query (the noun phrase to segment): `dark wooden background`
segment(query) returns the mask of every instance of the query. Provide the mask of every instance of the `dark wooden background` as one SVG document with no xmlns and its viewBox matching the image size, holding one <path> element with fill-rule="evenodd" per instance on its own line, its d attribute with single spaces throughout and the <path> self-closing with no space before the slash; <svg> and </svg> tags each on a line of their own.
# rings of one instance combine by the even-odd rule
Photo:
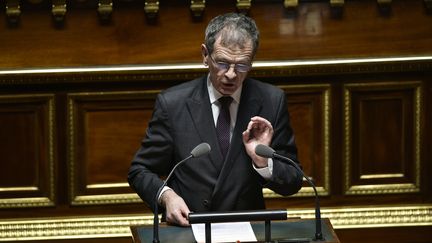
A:
<svg viewBox="0 0 432 243">
<path fill-rule="evenodd" d="M 193 18 L 187 1 L 161 1 L 157 17 L 145 16 L 144 1 L 115 1 L 110 23 L 102 23 L 96 11 L 97 1 L 69 1 L 63 22 L 55 22 L 51 15 L 51 2 L 42 1 L 22 2 L 18 23 L 6 13 L 6 2 L 0 3 L 0 235 L 5 238 L 38 225 L 37 220 L 60 219 L 105 218 L 97 227 L 118 227 L 110 223 L 109 218 L 136 215 L 150 216 L 150 211 L 125 184 L 128 167 L 150 120 L 155 95 L 163 89 L 204 74 L 206 70 L 200 66 L 200 47 L 207 22 L 217 14 L 236 10 L 235 1 L 207 1 L 202 18 Z M 330 217 L 342 242 L 431 242 L 426 237 L 432 228 L 432 181 L 431 177 L 432 145 L 432 18 L 429 1 L 413 0 L 395 0 L 388 4 L 367 0 L 345 1 L 342 10 L 322 1 L 301 1 L 296 9 L 286 9 L 281 1 L 253 1 L 248 14 L 255 19 L 261 31 L 261 44 L 251 76 L 279 86 L 287 92 L 289 109 L 299 148 L 299 156 L 307 174 L 315 180 L 318 187 L 325 216 Z M 313 197 L 307 184 L 297 196 L 283 198 L 267 192 L 267 208 L 286 208 L 292 216 L 312 217 Z M 14 229 L 7 226 L 20 220 L 27 220 L 25 224 Z M 109 240 L 129 242 L 127 235 Z M 126 223 L 138 223 L 127 218 Z M 61 223 L 50 223 L 56 227 Z"/>
</svg>

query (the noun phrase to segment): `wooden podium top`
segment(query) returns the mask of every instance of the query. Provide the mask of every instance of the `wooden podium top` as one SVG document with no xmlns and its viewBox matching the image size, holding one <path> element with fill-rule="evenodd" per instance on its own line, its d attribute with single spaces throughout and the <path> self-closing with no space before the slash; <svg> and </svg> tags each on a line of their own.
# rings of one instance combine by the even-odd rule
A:
<svg viewBox="0 0 432 243">
<path fill-rule="evenodd" d="M 315 219 L 289 219 L 285 221 L 271 221 L 271 240 L 280 243 L 285 242 L 318 242 L 313 240 L 315 233 Z M 164 224 L 161 224 L 159 230 L 160 243 L 171 242 L 181 243 L 184 242 L 195 242 L 191 227 L 184 227 L 168 226 Z M 131 230 L 134 243 L 151 243 L 153 239 L 153 225 L 147 225 L 145 226 L 131 226 Z M 329 219 L 327 218 L 322 218 L 322 231 L 325 241 L 318 241 L 324 243 L 338 243 L 340 242 L 334 231 Z M 258 242 L 264 242 L 265 236 L 265 222 L 255 222 L 251 224 L 254 231 Z"/>
</svg>

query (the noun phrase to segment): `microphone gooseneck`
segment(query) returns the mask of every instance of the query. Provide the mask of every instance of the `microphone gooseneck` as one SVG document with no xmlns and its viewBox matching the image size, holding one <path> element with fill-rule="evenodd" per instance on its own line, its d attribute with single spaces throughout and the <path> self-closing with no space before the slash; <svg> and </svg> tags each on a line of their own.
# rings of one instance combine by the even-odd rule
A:
<svg viewBox="0 0 432 243">
<path fill-rule="evenodd" d="M 315 186 L 313 182 L 306 176 L 301 168 L 291 159 L 278 154 L 270 147 L 262 144 L 258 144 L 255 149 L 255 153 L 260 156 L 266 158 L 273 158 L 287 161 L 297 169 L 313 188 L 315 195 L 315 214 L 316 228 L 314 241 L 323 241 L 324 239 L 322 232 L 320 206 L 318 194 Z"/>
<path fill-rule="evenodd" d="M 188 160 L 192 158 L 197 158 L 209 153 L 211 150 L 210 144 L 206 143 L 202 143 L 198 145 L 191 151 L 191 152 L 189 156 L 177 163 L 170 172 L 167 177 L 164 181 L 162 185 L 158 190 L 156 194 L 154 206 L 154 213 L 153 234 L 153 243 L 159 243 L 159 227 L 158 208 L 158 200 L 161 192 L 164 187 L 165 187 L 172 176 L 177 167 L 178 167 L 182 164 Z"/>
</svg>

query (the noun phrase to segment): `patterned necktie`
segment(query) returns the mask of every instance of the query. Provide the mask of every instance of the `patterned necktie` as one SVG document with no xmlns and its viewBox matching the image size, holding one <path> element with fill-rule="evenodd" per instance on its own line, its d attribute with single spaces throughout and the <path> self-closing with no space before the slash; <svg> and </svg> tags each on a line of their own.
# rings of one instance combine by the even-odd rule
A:
<svg viewBox="0 0 432 243">
<path fill-rule="evenodd" d="M 230 144 L 230 115 L 229 108 L 233 98 L 229 96 L 224 96 L 220 98 L 217 100 L 221 103 L 220 112 L 217 122 L 216 127 L 218 138 L 219 143 L 224 160 L 229 148 Z"/>
</svg>

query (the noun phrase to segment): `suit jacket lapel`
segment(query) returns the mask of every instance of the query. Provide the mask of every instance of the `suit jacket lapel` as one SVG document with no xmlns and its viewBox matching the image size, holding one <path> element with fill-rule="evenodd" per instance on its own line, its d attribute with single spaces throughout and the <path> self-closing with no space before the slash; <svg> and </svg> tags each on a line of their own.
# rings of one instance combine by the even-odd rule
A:
<svg viewBox="0 0 432 243">
<path fill-rule="evenodd" d="M 220 174 L 213 193 L 213 197 L 215 197 L 226 180 L 225 180 L 229 175 L 234 164 L 238 162 L 238 157 L 240 156 L 240 152 L 244 150 L 244 146 L 242 140 L 242 134 L 245 129 L 246 131 L 247 125 L 251 118 L 259 113 L 262 104 L 260 96 L 254 88 L 254 86 L 249 85 L 247 80 L 245 80 L 242 92 L 240 104 L 238 111 L 236 125 L 233 134 L 231 142 L 231 146 L 229 150 L 221 172 Z"/>
<path fill-rule="evenodd" d="M 202 78 L 201 85 L 198 85 L 196 91 L 192 97 L 187 100 L 188 109 L 194 123 L 196 129 L 203 142 L 207 142 L 212 148 L 210 154 L 211 163 L 217 168 L 217 163 L 223 159 L 222 155 L 220 151 L 213 119 L 210 101 L 206 84 L 206 76 Z"/>
</svg>

